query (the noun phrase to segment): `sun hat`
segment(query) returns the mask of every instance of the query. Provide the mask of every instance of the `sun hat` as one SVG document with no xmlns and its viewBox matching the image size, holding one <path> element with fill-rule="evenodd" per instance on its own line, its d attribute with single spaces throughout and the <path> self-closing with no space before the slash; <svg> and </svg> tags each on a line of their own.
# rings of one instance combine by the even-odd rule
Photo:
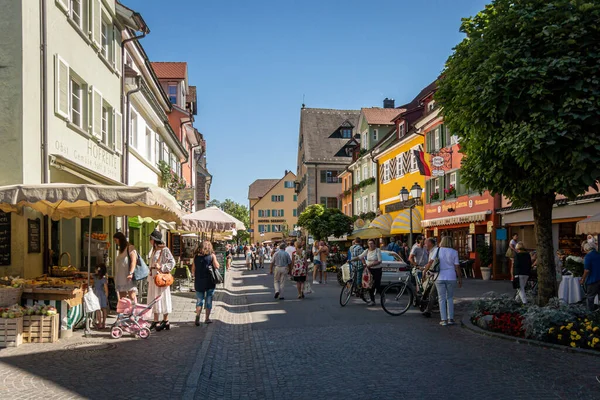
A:
<svg viewBox="0 0 600 400">
<path fill-rule="evenodd" d="M 159 231 L 155 230 L 150 235 L 150 239 L 155 241 L 158 244 L 163 244 L 162 235 L 163 234 Z"/>
</svg>

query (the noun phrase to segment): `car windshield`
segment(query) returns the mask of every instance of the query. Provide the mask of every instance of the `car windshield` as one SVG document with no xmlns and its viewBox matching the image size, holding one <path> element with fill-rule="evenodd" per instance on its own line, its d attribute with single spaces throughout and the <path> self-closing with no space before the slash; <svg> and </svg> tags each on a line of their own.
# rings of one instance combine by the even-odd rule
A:
<svg viewBox="0 0 600 400">
<path fill-rule="evenodd" d="M 390 252 L 382 252 L 382 261 L 401 261 L 401 259 L 397 254 Z"/>
</svg>

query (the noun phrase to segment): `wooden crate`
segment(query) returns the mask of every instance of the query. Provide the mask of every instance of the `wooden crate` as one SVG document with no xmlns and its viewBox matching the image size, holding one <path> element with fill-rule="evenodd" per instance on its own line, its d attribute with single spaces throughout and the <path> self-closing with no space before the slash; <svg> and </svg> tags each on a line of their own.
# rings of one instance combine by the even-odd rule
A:
<svg viewBox="0 0 600 400">
<path fill-rule="evenodd" d="M 46 316 L 42 315 L 23 316 L 23 338 L 25 342 L 30 343 L 34 342 L 37 343 L 51 343 L 56 342 L 59 338 L 59 316 L 57 315 Z"/>
<path fill-rule="evenodd" d="M 23 343 L 23 316 L 18 318 L 0 318 L 0 347 L 17 347 Z"/>
</svg>

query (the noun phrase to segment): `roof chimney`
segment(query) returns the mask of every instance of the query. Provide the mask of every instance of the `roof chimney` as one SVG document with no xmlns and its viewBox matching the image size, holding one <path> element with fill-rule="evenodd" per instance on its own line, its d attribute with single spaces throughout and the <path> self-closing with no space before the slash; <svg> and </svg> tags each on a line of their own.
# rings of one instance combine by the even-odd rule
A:
<svg viewBox="0 0 600 400">
<path fill-rule="evenodd" d="M 383 108 L 395 108 L 395 100 L 393 99 L 385 98 L 383 101 Z"/>
</svg>

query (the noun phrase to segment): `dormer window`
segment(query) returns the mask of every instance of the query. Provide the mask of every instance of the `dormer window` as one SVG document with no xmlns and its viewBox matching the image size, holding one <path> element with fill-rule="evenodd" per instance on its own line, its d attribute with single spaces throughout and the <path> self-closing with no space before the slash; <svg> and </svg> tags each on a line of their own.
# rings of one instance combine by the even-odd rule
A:
<svg viewBox="0 0 600 400">
<path fill-rule="evenodd" d="M 352 136 L 352 129 L 346 128 L 342 128 L 341 131 L 342 138 L 351 138 Z"/>
<path fill-rule="evenodd" d="M 175 84 L 169 84 L 168 87 L 168 93 L 169 101 L 173 104 L 177 104 L 177 85 Z"/>
<path fill-rule="evenodd" d="M 435 106 L 435 102 L 436 101 L 432 100 L 428 103 L 427 108 L 429 112 L 430 112 L 434 110 Z"/>
<path fill-rule="evenodd" d="M 404 122 L 401 122 L 399 125 L 399 137 L 403 137 L 406 133 L 405 129 L 405 125 Z"/>
</svg>

